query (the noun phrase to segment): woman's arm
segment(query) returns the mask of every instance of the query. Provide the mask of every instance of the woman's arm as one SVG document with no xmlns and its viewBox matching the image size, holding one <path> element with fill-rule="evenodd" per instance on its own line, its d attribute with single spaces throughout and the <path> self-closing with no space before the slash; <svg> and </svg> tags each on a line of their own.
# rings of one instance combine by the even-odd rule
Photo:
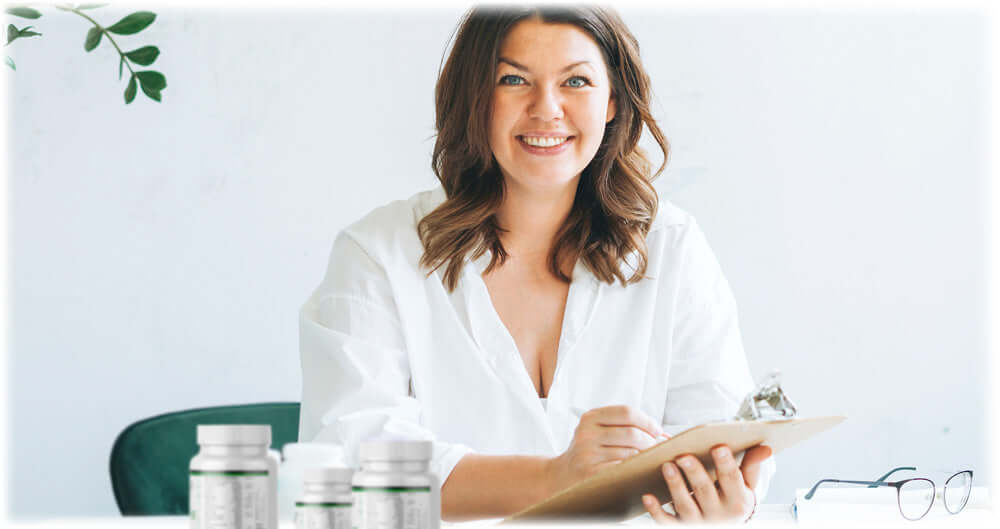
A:
<svg viewBox="0 0 1000 529">
<path fill-rule="evenodd" d="M 667 424 L 696 424 L 714 420 L 727 420 L 735 415 L 744 397 L 754 386 L 743 345 L 734 296 L 717 260 L 694 219 L 690 218 L 677 255 L 678 286 L 670 305 L 674 310 L 674 323 L 671 334 L 671 362 L 663 421 Z M 697 458 L 683 457 L 662 466 L 664 478 L 674 500 L 673 505 L 682 521 L 724 521 L 733 517 L 742 518 L 752 510 L 752 501 L 763 501 L 775 465 L 769 447 L 756 447 L 747 451 L 742 463 L 737 462 L 728 447 L 717 447 L 720 453 L 713 452 L 714 464 L 718 470 L 721 489 L 717 489 Z M 644 497 L 647 508 L 656 520 L 662 522 L 671 520 L 653 498 Z"/>
<path fill-rule="evenodd" d="M 424 413 L 423 404 L 410 393 L 411 376 L 405 338 L 387 275 L 381 264 L 370 256 L 360 241 L 370 241 L 371 237 L 356 237 L 346 229 L 336 238 L 325 278 L 302 307 L 299 322 L 302 377 L 302 396 L 299 427 L 299 441 L 337 444 L 343 447 L 346 465 L 358 468 L 358 449 L 364 440 L 381 438 L 431 440 L 434 447 L 429 469 L 444 482 L 458 461 L 473 449 L 460 443 L 440 439 L 421 419 Z"/>
<path fill-rule="evenodd" d="M 583 414 L 566 451 L 557 457 L 465 455 L 454 468 L 442 488 L 442 518 L 448 521 L 507 516 L 516 513 L 589 476 L 607 466 L 616 464 L 666 438 L 656 421 L 635 408 L 624 406 L 609 406 L 590 410 Z"/>
<path fill-rule="evenodd" d="M 491 456 L 475 454 L 468 454 L 455 466 L 441 490 L 441 511 L 443 520 L 453 522 L 479 518 L 504 517 L 513 514 L 546 498 L 555 492 L 550 477 L 551 458 L 532 456 Z"/>
</svg>

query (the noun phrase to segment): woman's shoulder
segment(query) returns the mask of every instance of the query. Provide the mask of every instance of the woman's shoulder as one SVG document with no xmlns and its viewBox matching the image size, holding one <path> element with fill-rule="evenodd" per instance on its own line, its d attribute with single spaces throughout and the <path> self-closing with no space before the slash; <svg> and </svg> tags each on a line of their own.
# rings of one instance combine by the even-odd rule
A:
<svg viewBox="0 0 1000 529">
<path fill-rule="evenodd" d="M 695 218 L 692 214 L 668 200 L 660 198 L 658 205 L 656 217 L 654 218 L 647 236 L 648 243 L 652 239 L 671 239 L 681 235 L 692 228 L 696 226 Z"/>
<path fill-rule="evenodd" d="M 348 235 L 370 253 L 382 251 L 393 248 L 398 249 L 411 247 L 415 243 L 419 245 L 417 226 L 421 218 L 431 211 L 445 199 L 444 189 L 438 186 L 434 188 L 419 192 L 406 199 L 394 200 L 376 208 L 343 229 L 342 233 Z"/>
</svg>

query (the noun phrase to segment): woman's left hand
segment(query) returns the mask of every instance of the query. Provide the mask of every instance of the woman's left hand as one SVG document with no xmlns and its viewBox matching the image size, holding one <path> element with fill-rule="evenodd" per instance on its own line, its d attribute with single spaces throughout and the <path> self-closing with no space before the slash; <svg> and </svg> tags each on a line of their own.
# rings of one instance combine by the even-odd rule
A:
<svg viewBox="0 0 1000 529">
<path fill-rule="evenodd" d="M 718 478 L 718 487 L 696 456 L 689 455 L 681 456 L 673 462 L 665 463 L 661 469 L 672 499 L 676 516 L 666 512 L 653 494 L 643 494 L 643 503 L 655 521 L 661 524 L 680 522 L 726 522 L 745 520 L 753 510 L 756 499 L 752 490 L 759 478 L 761 463 L 772 455 L 769 446 L 759 445 L 746 451 L 742 464 L 738 465 L 729 447 L 723 444 L 713 448 L 712 455 Z M 690 491 L 685 481 L 685 476 L 691 485 Z"/>
</svg>

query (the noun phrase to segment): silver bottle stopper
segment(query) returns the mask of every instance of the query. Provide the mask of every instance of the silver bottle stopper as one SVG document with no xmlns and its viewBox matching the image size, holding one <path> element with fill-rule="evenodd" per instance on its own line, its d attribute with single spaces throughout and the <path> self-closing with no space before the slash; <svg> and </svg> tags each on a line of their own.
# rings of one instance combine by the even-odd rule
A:
<svg viewBox="0 0 1000 529">
<path fill-rule="evenodd" d="M 765 376 L 763 380 L 744 400 L 734 420 L 765 420 L 795 417 L 796 413 L 796 408 L 780 386 L 781 371 L 775 370 Z"/>
</svg>

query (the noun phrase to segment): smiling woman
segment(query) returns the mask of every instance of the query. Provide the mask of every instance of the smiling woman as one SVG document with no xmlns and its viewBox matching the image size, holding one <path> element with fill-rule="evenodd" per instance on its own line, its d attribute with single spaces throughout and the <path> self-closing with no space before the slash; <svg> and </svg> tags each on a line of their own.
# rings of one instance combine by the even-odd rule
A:
<svg viewBox="0 0 1000 529">
<path fill-rule="evenodd" d="M 490 145 L 510 195 L 564 190 L 568 183 L 577 178 L 594 157 L 604 137 L 605 125 L 615 117 L 615 103 L 611 94 L 609 78 L 600 51 L 588 35 L 574 26 L 565 24 L 548 24 L 536 19 L 529 19 L 517 25 L 507 36 L 500 51 L 497 87 L 494 92 L 489 132 Z M 539 55 L 535 50 L 549 50 Z"/>
<path fill-rule="evenodd" d="M 340 443 L 356 465 L 358 444 L 365 439 L 388 437 L 433 440 L 432 470 L 441 478 L 442 517 L 455 520 L 513 514 L 693 424 L 732 417 L 753 384 L 740 339 L 735 304 L 719 265 L 692 216 L 658 197 L 650 182 L 666 165 L 667 142 L 649 111 L 649 80 L 641 65 L 638 44 L 619 16 L 608 8 L 474 8 L 463 19 L 435 90 L 437 138 L 431 163 L 442 187 L 381 207 L 341 232 L 335 241 L 326 278 L 302 309 L 300 343 L 304 376 L 300 440 Z M 656 520 L 722 521 L 747 517 L 775 469 L 768 447 L 753 448 L 739 462 L 724 444 L 712 451 L 720 478 L 717 486 L 696 458 L 682 457 L 663 466 L 664 479 L 675 500 L 676 515 L 668 514 L 650 494 L 646 506 Z M 645 127 L 662 149 L 663 163 L 657 172 L 637 144 Z"/>
</svg>

